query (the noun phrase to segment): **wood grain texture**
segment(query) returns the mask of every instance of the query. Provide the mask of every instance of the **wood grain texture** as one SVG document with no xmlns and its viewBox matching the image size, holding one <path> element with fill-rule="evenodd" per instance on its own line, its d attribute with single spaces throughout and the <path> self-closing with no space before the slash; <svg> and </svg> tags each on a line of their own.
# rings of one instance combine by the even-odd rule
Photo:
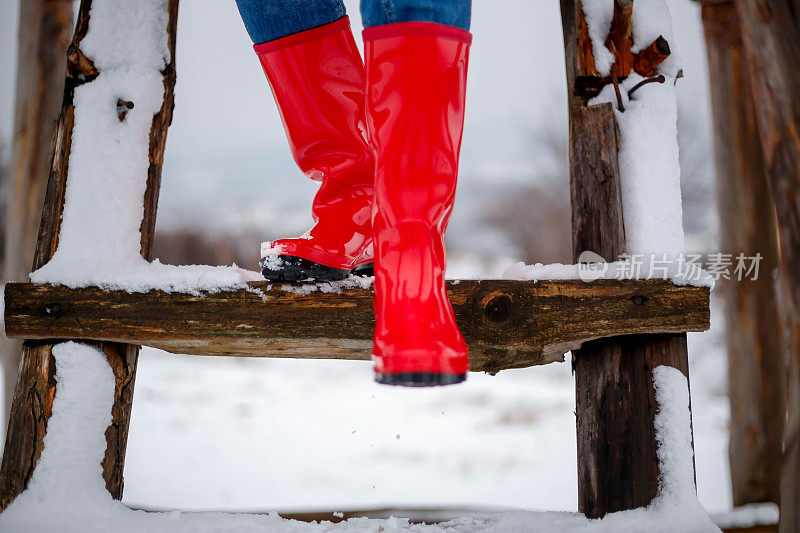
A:
<svg viewBox="0 0 800 533">
<path fill-rule="evenodd" d="M 627 77 L 633 69 L 634 57 L 631 50 L 633 45 L 632 28 L 632 18 L 634 6 L 634 0 L 613 0 L 613 14 L 612 21 L 605 45 L 610 50 L 614 56 L 617 69 L 617 75 L 621 78 Z"/>
<path fill-rule="evenodd" d="M 570 191 L 572 210 L 572 230 L 573 256 L 577 258 L 581 252 L 588 250 L 598 254 L 608 260 L 613 260 L 625 251 L 619 167 L 617 156 L 618 134 L 612 104 L 587 107 L 588 95 L 579 90 L 580 79 L 586 69 L 580 53 L 585 41 L 580 30 L 585 23 L 579 0 L 566 0 L 561 2 L 568 93 L 570 144 Z M 590 215 L 600 213 L 605 217 L 601 220 L 592 219 Z"/>
<path fill-rule="evenodd" d="M 374 325 L 372 294 L 368 289 L 343 289 L 341 294 L 318 292 L 303 294 L 261 282 L 249 284 L 261 294 L 244 290 L 196 296 L 156 291 L 147 293 L 107 292 L 97 288 L 73 289 L 60 286 L 16 284 L 6 285 L 5 329 L 9 336 L 31 339 L 63 338 L 113 341 L 154 346 L 173 352 L 212 355 L 359 359 L 369 359 Z M 613 335 L 658 332 L 702 331 L 709 327 L 708 289 L 703 287 L 679 287 L 666 280 L 598 280 L 587 284 L 579 280 L 530 282 L 502 280 L 465 280 L 447 285 L 459 325 L 469 344 L 472 370 L 492 372 L 562 360 L 563 353 L 591 339 Z"/>
<path fill-rule="evenodd" d="M 800 3 L 796 0 L 735 0 L 756 108 L 756 115 L 765 167 L 777 216 L 781 257 L 781 279 L 785 297 L 783 306 L 790 335 L 790 355 L 787 387 L 790 394 L 787 404 L 788 414 L 785 430 L 781 490 L 781 517 L 779 528 L 781 532 L 800 532 L 800 396 L 800 340 L 800 226 Z"/>
<path fill-rule="evenodd" d="M 634 70 L 643 77 L 650 77 L 656 75 L 660 64 L 671 54 L 671 50 L 669 44 L 663 36 L 659 36 L 656 40 L 640 52 L 634 58 Z"/>
<path fill-rule="evenodd" d="M 653 428 L 655 409 L 653 404 L 652 369 L 661 364 L 673 365 L 689 376 L 685 334 L 616 337 L 588 342 L 573 352 L 576 384 L 576 406 L 578 454 L 578 507 L 588 518 L 597 518 L 611 512 L 645 506 L 657 495 L 659 474 Z M 570 166 L 574 260 L 579 262 L 581 253 L 588 250 L 598 254 L 607 260 L 613 260 L 626 251 L 618 157 L 619 142 L 613 110 L 610 105 L 587 107 L 587 96 L 577 85 L 580 71 L 577 53 L 580 36 L 576 34 L 579 5 L 575 0 L 561 0 L 567 75 L 570 122 Z"/>
<path fill-rule="evenodd" d="M 52 132 L 61 108 L 64 78 L 63 59 L 70 39 L 74 18 L 72 2 L 61 0 L 29 0 L 19 4 L 17 63 L 25 68 L 17 68 L 14 117 L 14 135 L 11 153 L 11 175 L 6 187 L 8 198 L 7 216 L 5 221 L 4 280 L 26 281 L 33 258 L 52 151 Z M 19 342 L 0 339 L 0 366 L 2 366 L 4 403 L 3 422 L 7 419 L 13 398 L 22 348 Z"/>
<path fill-rule="evenodd" d="M 24 343 L 17 385 L 13 399 L 0 475 L 0 512 L 26 487 L 40 454 L 55 389 L 54 370 L 51 353 L 53 345 L 60 341 L 55 339 L 47 343 Z M 56 127 L 53 143 L 53 154 L 33 264 L 34 271 L 49 261 L 57 247 L 66 185 L 74 115 L 73 95 L 76 87 L 94 81 L 98 73 L 90 58 L 81 53 L 80 44 L 87 31 L 90 21 L 91 0 L 81 0 L 73 39 L 67 50 L 67 74 L 61 112 Z M 101 342 L 87 342 L 105 353 L 116 379 L 115 400 L 112 410 L 112 424 L 106 431 L 107 450 L 102 465 L 107 489 L 117 500 L 122 496 L 124 462 L 138 349 L 137 345 Z M 178 0 L 169 0 L 169 43 L 172 60 L 163 73 L 165 96 L 161 110 L 154 118 L 150 136 L 150 163 L 142 229 L 142 255 L 148 258 L 155 219 L 155 204 L 158 194 L 151 188 L 158 187 L 167 127 L 171 121 L 173 101 L 175 36 Z"/>
<path fill-rule="evenodd" d="M 574 363 L 576 382 L 576 411 L 578 438 L 579 476 L 579 509 L 589 517 L 598 517 L 613 511 L 646 506 L 657 494 L 659 472 L 653 420 L 658 409 L 653 384 L 653 369 L 663 364 L 677 368 L 688 378 L 688 362 L 685 337 L 677 335 L 642 335 L 597 340 L 586 344 L 575 356 Z"/>
<path fill-rule="evenodd" d="M 768 274 L 777 270 L 779 256 L 773 204 L 769 191 L 758 131 L 750 78 L 742 47 L 742 38 L 735 4 L 703 4 L 702 13 L 710 77 L 716 81 L 711 84 L 718 203 L 720 214 L 720 247 L 727 252 L 749 256 L 762 255 L 758 280 L 720 280 L 717 290 L 723 294 L 727 341 L 730 409 L 730 439 L 729 452 L 733 501 L 735 506 L 768 501 L 779 503 L 780 474 L 785 405 L 785 361 L 786 347 L 773 277 Z"/>
</svg>

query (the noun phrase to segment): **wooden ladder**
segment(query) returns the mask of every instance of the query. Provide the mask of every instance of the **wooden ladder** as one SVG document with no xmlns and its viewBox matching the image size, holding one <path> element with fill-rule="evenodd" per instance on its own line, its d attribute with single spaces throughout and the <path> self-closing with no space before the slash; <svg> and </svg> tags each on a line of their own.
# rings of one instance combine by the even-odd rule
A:
<svg viewBox="0 0 800 533">
<path fill-rule="evenodd" d="M 674 285 L 670 280 L 603 280 L 588 283 L 577 280 L 553 281 L 468 280 L 448 283 L 448 293 L 469 347 L 472 370 L 491 372 L 561 361 L 565 352 L 573 350 L 576 379 L 580 510 L 591 517 L 649 504 L 658 490 L 658 466 L 652 423 L 656 408 L 651 370 L 660 365 L 674 366 L 689 377 L 685 333 L 709 328 L 709 288 Z M 235 356 L 354 359 L 369 360 L 374 321 L 371 289 L 345 288 L 338 294 L 315 292 L 304 294 L 262 281 L 249 284 L 267 297 L 244 290 L 197 296 L 157 291 L 141 293 L 9 282 L 5 290 L 5 324 L 8 337 L 25 339 L 0 473 L 0 511 L 25 489 L 41 452 L 55 393 L 53 346 L 65 340 L 79 340 L 103 350 L 116 377 L 112 424 L 107 430 L 103 473 L 107 489 L 117 500 L 122 497 L 125 453 L 139 346 L 144 344 L 176 353 Z M 610 104 L 587 107 L 588 94 L 600 81 L 586 62 L 588 41 L 579 0 L 561 0 L 569 87 L 574 252 L 591 249 L 610 260 L 624 251 L 615 118 Z M 54 138 L 54 150 L 33 269 L 46 264 L 56 250 L 64 201 L 74 113 L 73 96 L 75 88 L 96 78 L 99 72 L 79 47 L 88 29 L 91 0 L 82 0 L 74 36 L 68 51 L 65 95 Z M 150 260 L 166 134 L 172 118 L 178 0 L 168 0 L 170 62 L 163 71 L 164 101 L 151 126 L 149 154 L 150 162 L 141 231 L 141 255 Z"/>
</svg>

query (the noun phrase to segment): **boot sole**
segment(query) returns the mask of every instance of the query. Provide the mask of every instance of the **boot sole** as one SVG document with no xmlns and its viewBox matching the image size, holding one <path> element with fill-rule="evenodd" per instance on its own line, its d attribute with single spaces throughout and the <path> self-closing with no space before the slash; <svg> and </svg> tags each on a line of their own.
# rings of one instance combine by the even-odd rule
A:
<svg viewBox="0 0 800 533">
<path fill-rule="evenodd" d="M 271 258 L 268 265 L 263 259 L 260 264 L 262 274 L 267 280 L 274 281 L 296 282 L 303 281 L 336 281 L 345 279 L 351 275 L 362 276 L 373 276 L 373 263 L 366 263 L 358 266 L 352 270 L 335 268 L 296 256 L 283 255 L 276 258 Z"/>
<path fill-rule="evenodd" d="M 413 387 L 422 387 L 443 386 L 460 383 L 466 381 L 466 373 L 462 374 L 450 374 L 423 372 L 411 372 L 407 373 L 395 373 L 389 374 L 375 373 L 375 380 L 377 383 L 396 386 Z"/>
</svg>

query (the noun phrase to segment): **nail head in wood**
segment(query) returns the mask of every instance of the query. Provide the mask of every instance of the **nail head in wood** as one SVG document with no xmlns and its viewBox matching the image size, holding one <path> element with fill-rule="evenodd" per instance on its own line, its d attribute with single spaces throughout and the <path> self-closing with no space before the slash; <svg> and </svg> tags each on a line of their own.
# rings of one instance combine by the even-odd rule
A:
<svg viewBox="0 0 800 533">
<path fill-rule="evenodd" d="M 123 100 L 121 98 L 117 100 L 117 105 L 116 107 L 118 115 L 119 121 L 122 122 L 126 117 L 128 110 L 134 109 L 134 103 L 131 101 Z"/>
</svg>

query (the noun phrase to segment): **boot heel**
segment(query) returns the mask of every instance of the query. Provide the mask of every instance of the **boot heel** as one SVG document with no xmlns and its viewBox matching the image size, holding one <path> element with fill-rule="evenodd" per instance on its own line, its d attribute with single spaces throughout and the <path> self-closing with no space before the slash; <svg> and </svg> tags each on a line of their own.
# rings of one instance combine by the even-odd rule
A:
<svg viewBox="0 0 800 533">
<path fill-rule="evenodd" d="M 370 277 L 374 276 L 374 262 L 370 261 L 356 266 L 350 271 L 350 275 L 362 277 Z"/>
<path fill-rule="evenodd" d="M 411 372 L 407 373 L 375 373 L 375 380 L 377 383 L 389 385 L 409 387 L 423 387 L 442 386 L 460 383 L 466 381 L 466 373 L 462 374 L 450 374 L 419 372 Z"/>
</svg>

